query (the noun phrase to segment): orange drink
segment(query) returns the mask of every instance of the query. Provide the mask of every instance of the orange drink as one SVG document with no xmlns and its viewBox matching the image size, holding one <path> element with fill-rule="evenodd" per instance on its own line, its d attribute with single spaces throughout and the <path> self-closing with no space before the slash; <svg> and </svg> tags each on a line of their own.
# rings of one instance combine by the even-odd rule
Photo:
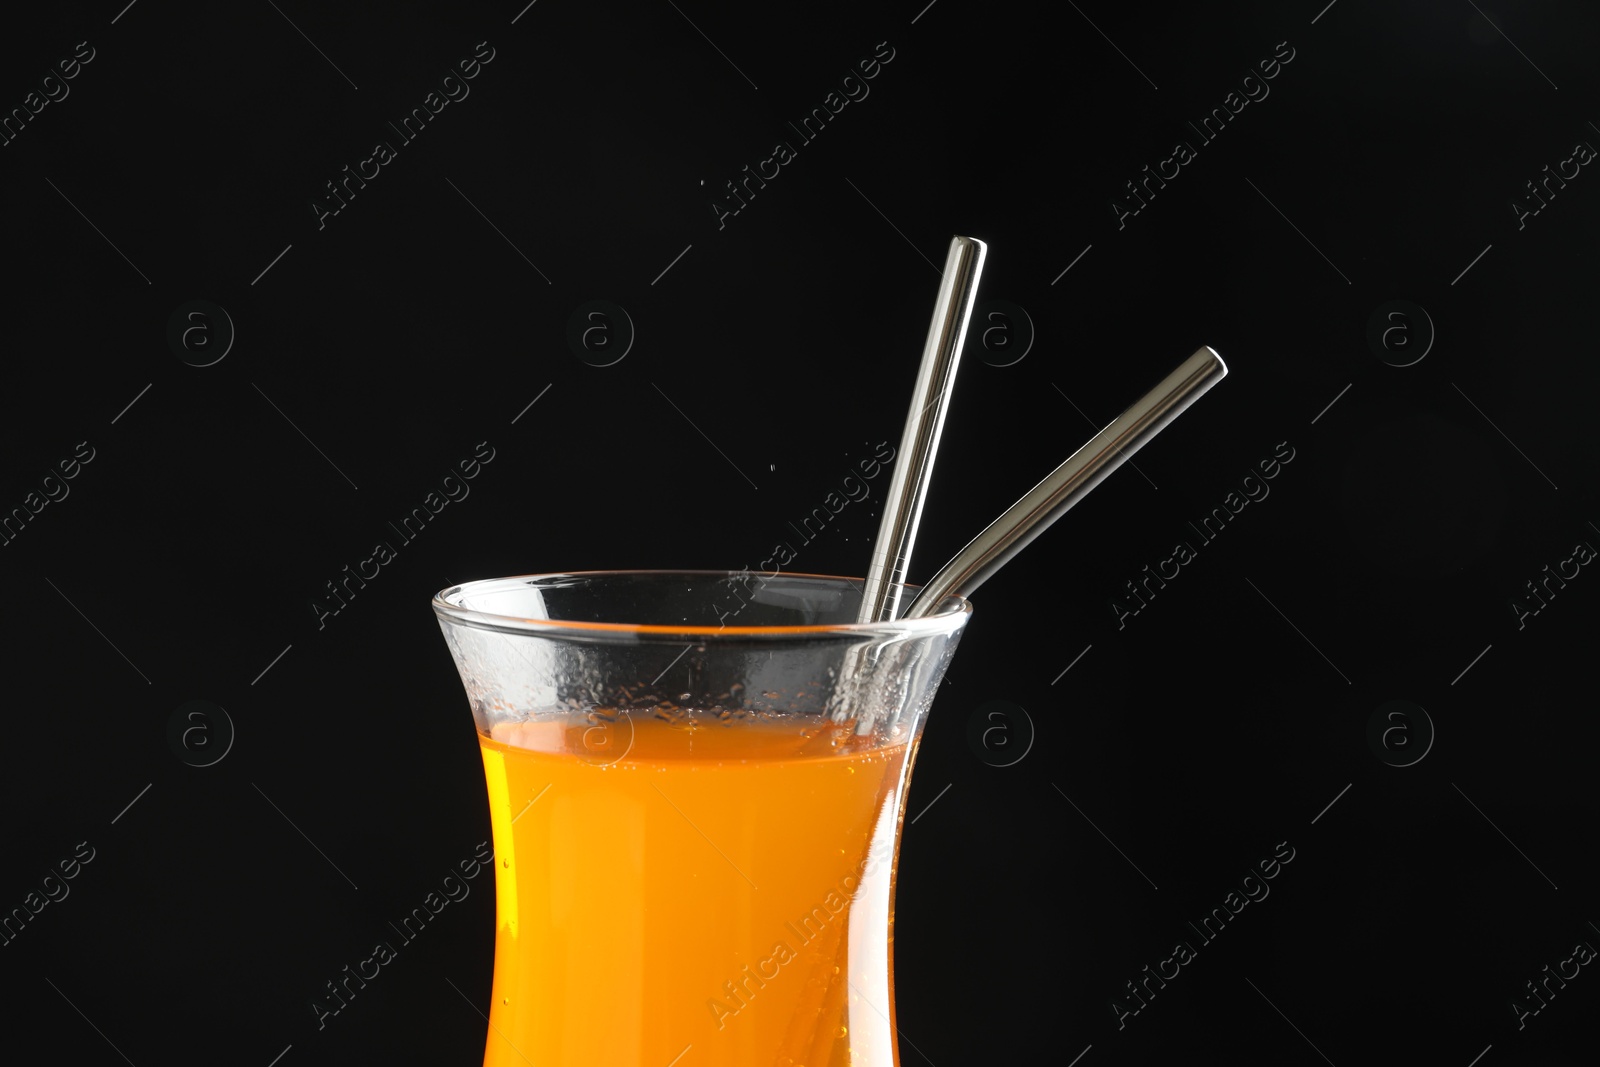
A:
<svg viewBox="0 0 1600 1067">
<path fill-rule="evenodd" d="M 620 716 L 612 724 L 552 721 L 495 724 L 480 740 L 490 799 L 497 885 L 497 936 L 486 1067 L 657 1064 L 661 1067 L 816 1067 L 895 1064 L 890 943 L 892 939 L 894 852 L 912 745 L 855 737 L 847 725 L 675 711 Z"/>
</svg>

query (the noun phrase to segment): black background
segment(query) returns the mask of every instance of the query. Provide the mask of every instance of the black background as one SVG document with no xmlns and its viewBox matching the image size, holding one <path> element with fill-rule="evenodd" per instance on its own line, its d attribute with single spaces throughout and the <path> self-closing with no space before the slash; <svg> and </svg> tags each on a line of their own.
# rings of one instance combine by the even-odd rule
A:
<svg viewBox="0 0 1600 1067">
<path fill-rule="evenodd" d="M 904 1064 L 1020 1061 L 1531 1064 L 1592 1063 L 1597 986 L 1587 967 L 1520 1028 L 1511 1000 L 1600 932 L 1594 898 L 1593 578 L 1588 567 L 1520 621 L 1512 598 L 1599 533 L 1592 294 L 1600 180 L 1586 167 L 1520 221 L 1512 200 L 1600 133 L 1594 58 L 1600 10 L 1573 2 L 1134 5 L 712 4 L 210 4 L 109 1 L 6 14 L 0 104 L 9 111 L 85 39 L 95 57 L 0 153 L 7 268 L 0 508 L 9 515 L 81 441 L 94 458 L 0 550 L 9 596 L 0 908 L 10 912 L 83 840 L 95 858 L 0 951 L 6 1044 L 44 1042 L 71 1063 L 475 1063 L 482 1056 L 494 917 L 487 879 L 321 1030 L 307 1002 L 489 836 L 481 769 L 463 693 L 426 601 L 447 583 L 526 572 L 637 567 L 756 567 L 879 441 L 897 442 L 950 235 L 989 242 L 980 298 L 1024 307 L 1036 336 L 1010 319 L 963 360 L 911 573 L 917 581 L 1201 343 L 1228 359 L 1228 378 L 985 587 L 928 726 L 907 808 L 897 912 L 897 998 Z M 311 203 L 482 40 L 495 51 L 469 88 L 320 229 Z M 720 229 L 711 200 L 882 43 L 894 50 L 869 87 Z M 322 623 L 311 603 L 484 440 L 494 460 L 377 578 Z M 1125 990 L 1282 841 L 1295 851 L 1269 887 L 1136 1015 Z M 888 478 L 798 553 L 791 570 L 862 574 Z M 593 367 L 565 339 L 574 310 L 595 299 L 625 307 L 637 337 L 619 363 Z M 221 361 L 167 343 L 168 320 L 192 299 L 224 307 L 237 335 Z M 1294 457 L 1211 545 L 1188 531 L 1284 441 Z M 1183 539 L 1199 556 L 1121 625 L 1112 598 Z M 1210 144 L 1191 129 L 1262 61 L 1293 54 Z M 1197 154 L 1141 211 L 1120 218 L 1112 200 L 1184 140 Z M 192 699 L 224 708 L 234 739 L 209 767 L 229 728 L 215 711 L 186 749 L 168 723 Z M 1002 751 L 968 743 L 988 700 L 1011 701 Z M 1413 709 L 1386 750 L 1368 744 L 1373 713 L 1395 699 Z M 1387 341 L 1369 345 L 1369 319 L 1396 299 L 1413 304 Z"/>
</svg>

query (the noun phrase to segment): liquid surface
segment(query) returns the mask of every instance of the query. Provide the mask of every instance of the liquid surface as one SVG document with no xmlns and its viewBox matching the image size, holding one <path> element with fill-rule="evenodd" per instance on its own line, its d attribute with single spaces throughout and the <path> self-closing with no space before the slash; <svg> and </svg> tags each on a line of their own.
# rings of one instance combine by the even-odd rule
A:
<svg viewBox="0 0 1600 1067">
<path fill-rule="evenodd" d="M 529 723 L 500 726 L 480 740 L 490 797 L 497 885 L 497 941 L 486 1067 L 668 1067 L 895 1067 L 890 954 L 895 846 L 909 746 L 859 747 L 845 729 L 758 721 L 720 722 L 715 716 L 683 714 L 675 720 L 626 717 L 612 725 Z"/>
</svg>

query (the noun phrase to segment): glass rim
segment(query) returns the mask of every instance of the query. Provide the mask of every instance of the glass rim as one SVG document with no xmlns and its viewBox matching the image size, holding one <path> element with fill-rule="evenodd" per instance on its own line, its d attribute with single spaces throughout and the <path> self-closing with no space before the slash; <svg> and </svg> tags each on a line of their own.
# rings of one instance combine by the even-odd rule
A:
<svg viewBox="0 0 1600 1067">
<path fill-rule="evenodd" d="M 714 626 L 601 622 L 533 618 L 482 611 L 451 602 L 466 593 L 577 578 L 672 577 L 729 578 L 747 572 L 703 569 L 641 569 L 573 571 L 529 574 L 477 580 L 454 585 L 436 593 L 431 602 L 437 617 L 478 629 L 556 638 L 563 636 L 592 640 L 641 641 L 690 637 L 702 642 L 719 638 L 776 639 L 827 635 L 861 637 L 909 638 L 950 632 L 954 624 L 971 614 L 972 604 L 954 593 L 943 600 L 936 611 L 920 618 L 864 623 L 811 624 L 786 626 Z M 853 583 L 865 581 L 859 577 L 780 571 L 774 577 Z M 901 604 L 907 606 L 922 586 L 903 582 Z"/>
</svg>

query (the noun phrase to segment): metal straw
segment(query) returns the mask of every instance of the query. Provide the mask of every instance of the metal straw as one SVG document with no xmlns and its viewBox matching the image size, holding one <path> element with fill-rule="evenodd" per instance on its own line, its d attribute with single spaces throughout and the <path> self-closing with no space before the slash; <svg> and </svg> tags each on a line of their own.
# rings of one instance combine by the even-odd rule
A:
<svg viewBox="0 0 1600 1067">
<path fill-rule="evenodd" d="M 953 594 L 965 597 L 1079 501 L 1195 401 L 1228 373 L 1219 354 L 1204 345 L 1150 391 L 1063 463 L 966 546 L 917 595 L 902 618 L 916 618 L 931 614 L 946 597 Z"/>
<path fill-rule="evenodd" d="M 976 291 L 987 249 L 982 241 L 955 235 L 951 243 L 917 378 L 868 572 L 858 622 L 890 621 L 895 617 L 939 441 Z"/>
</svg>

